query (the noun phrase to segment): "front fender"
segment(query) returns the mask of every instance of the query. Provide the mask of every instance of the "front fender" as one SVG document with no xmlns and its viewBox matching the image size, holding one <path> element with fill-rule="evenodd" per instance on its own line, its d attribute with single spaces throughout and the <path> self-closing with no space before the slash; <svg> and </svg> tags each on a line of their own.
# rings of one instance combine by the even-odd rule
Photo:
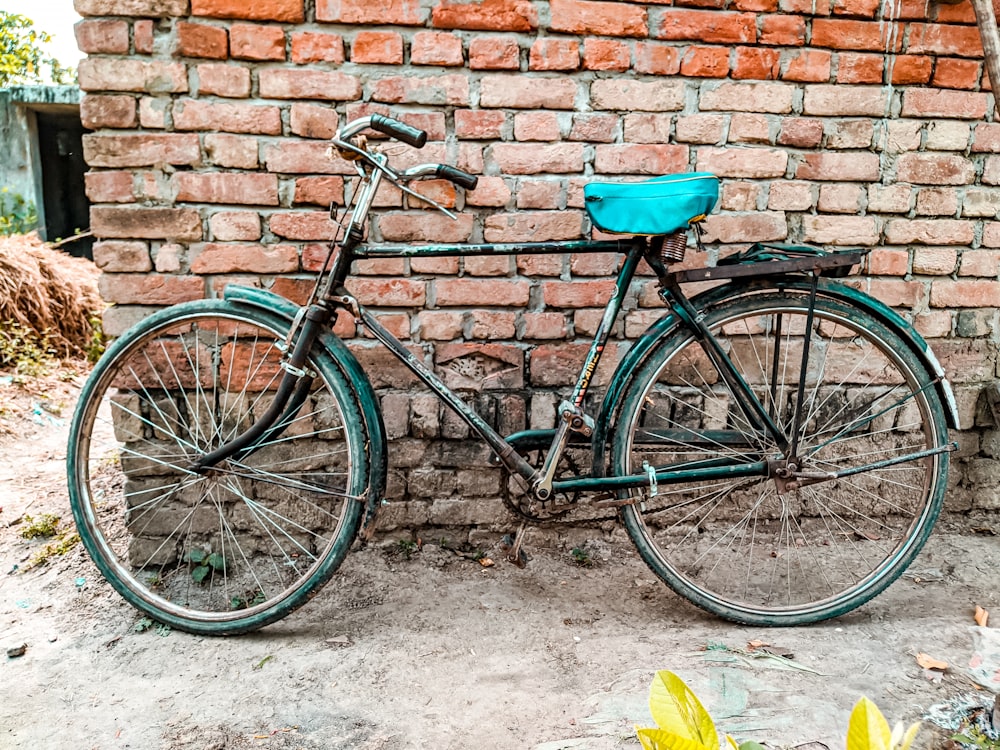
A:
<svg viewBox="0 0 1000 750">
<path fill-rule="evenodd" d="M 859 290 L 830 279 L 820 278 L 817 290 L 818 294 L 861 308 L 898 335 L 936 378 L 935 387 L 943 405 L 948 426 L 958 430 L 958 412 L 952 389 L 938 360 L 926 342 L 899 314 L 877 299 Z M 615 411 L 634 371 L 658 341 L 678 328 L 680 321 L 672 312 L 666 311 L 664 316 L 651 325 L 639 338 L 616 368 L 602 403 L 593 436 L 593 472 L 595 476 L 603 476 L 605 466 L 607 443 L 617 416 Z M 807 277 L 790 276 L 730 282 L 707 290 L 690 299 L 695 309 L 702 310 L 720 302 L 777 289 L 791 289 L 808 292 L 813 284 Z"/>
<path fill-rule="evenodd" d="M 368 377 L 358 361 L 339 337 L 328 330 L 320 334 L 319 342 L 327 350 L 357 394 L 357 404 L 362 414 L 367 432 L 368 442 L 366 448 L 370 465 L 366 515 L 361 533 L 364 538 L 373 530 L 377 513 L 383 502 L 387 472 L 386 433 L 378 399 Z M 300 307 L 284 297 L 263 289 L 228 284 L 223 291 L 224 298 L 230 302 L 266 310 L 292 322 Z"/>
</svg>

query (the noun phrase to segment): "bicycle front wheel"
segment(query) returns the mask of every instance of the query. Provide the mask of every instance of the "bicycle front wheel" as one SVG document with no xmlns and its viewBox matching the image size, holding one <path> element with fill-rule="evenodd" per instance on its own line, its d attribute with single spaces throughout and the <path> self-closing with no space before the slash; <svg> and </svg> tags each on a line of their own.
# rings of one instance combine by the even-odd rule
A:
<svg viewBox="0 0 1000 750">
<path fill-rule="evenodd" d="M 644 466 L 737 467 L 762 462 L 771 467 L 770 475 L 689 479 L 635 492 L 623 510 L 623 523 L 646 563 L 675 591 L 708 611 L 736 622 L 765 625 L 791 625 L 818 621 L 850 611 L 885 589 L 909 564 L 925 542 L 940 511 L 947 478 L 946 422 L 931 374 L 900 337 L 866 312 L 820 294 L 811 317 L 808 293 L 789 290 L 735 298 L 705 310 L 705 323 L 780 431 L 796 448 L 783 447 L 739 403 L 695 337 L 683 328 L 665 336 L 638 367 L 622 397 L 612 445 L 612 468 L 617 475 L 641 473 Z"/>
<path fill-rule="evenodd" d="M 247 632 L 277 620 L 304 603 L 331 576 L 348 551 L 361 521 L 368 476 L 364 428 L 353 389 L 327 352 L 317 345 L 306 365 L 313 383 L 279 432 L 270 432 L 253 451 L 224 460 L 202 473 L 192 470 L 193 461 L 246 430 L 268 407 L 283 372 L 280 360 L 288 323 L 264 311 L 245 309 L 224 301 L 200 301 L 158 312 L 118 339 L 99 362 L 83 390 L 74 418 L 67 460 L 71 504 L 82 542 L 106 578 L 131 604 L 157 621 L 191 632 L 219 635 Z"/>
</svg>

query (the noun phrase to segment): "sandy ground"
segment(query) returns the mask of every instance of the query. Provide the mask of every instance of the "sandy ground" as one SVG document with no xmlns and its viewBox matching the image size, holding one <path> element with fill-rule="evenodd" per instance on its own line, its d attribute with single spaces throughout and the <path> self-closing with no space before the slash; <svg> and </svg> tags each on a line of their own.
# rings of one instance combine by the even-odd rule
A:
<svg viewBox="0 0 1000 750">
<path fill-rule="evenodd" d="M 1000 540 L 983 527 L 976 533 L 942 525 L 907 575 L 876 600 L 848 616 L 816 626 L 775 630 L 739 627 L 712 618 L 679 599 L 649 573 L 620 532 L 607 538 L 594 531 L 591 568 L 581 568 L 554 535 L 529 547 L 533 559 L 525 571 L 501 562 L 488 569 L 429 543 L 407 559 L 394 537 L 351 554 L 339 573 L 314 601 L 288 618 L 255 634 L 222 640 L 134 627 L 140 617 L 105 584 L 79 545 L 44 565 L 26 569 L 45 540 L 24 540 L 18 533 L 22 514 L 56 513 L 71 524 L 64 484 L 65 427 L 77 385 L 53 377 L 30 393 L 0 383 L 0 648 L 27 644 L 24 656 L 0 657 L 0 748 L 227 750 L 231 748 L 537 750 L 635 748 L 634 725 L 648 725 L 647 688 L 656 669 L 673 669 L 694 688 L 721 727 L 739 737 L 766 741 L 770 747 L 842 748 L 850 709 L 861 694 L 872 698 L 892 720 L 916 721 L 931 705 L 975 690 L 967 669 L 974 651 L 972 610 L 976 604 L 1000 614 Z M 793 664 L 745 653 L 751 641 L 764 641 L 793 656 Z M 917 653 L 929 654 L 951 665 L 938 682 L 915 662 Z M 925 723 L 918 746 L 946 747 L 946 734 Z"/>
</svg>

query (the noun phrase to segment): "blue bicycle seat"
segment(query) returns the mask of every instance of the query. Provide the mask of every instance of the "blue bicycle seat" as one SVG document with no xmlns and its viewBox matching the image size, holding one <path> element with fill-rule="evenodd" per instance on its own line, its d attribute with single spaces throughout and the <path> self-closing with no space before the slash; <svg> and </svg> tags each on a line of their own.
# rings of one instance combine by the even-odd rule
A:
<svg viewBox="0 0 1000 750">
<path fill-rule="evenodd" d="M 657 177 L 646 181 L 631 183 L 611 183 L 595 182 L 587 184 L 584 189 L 586 209 L 594 225 L 605 232 L 638 235 L 667 235 L 688 227 L 691 222 L 700 221 L 715 207 L 719 192 L 719 180 L 715 175 L 705 172 L 696 172 Z"/>
</svg>

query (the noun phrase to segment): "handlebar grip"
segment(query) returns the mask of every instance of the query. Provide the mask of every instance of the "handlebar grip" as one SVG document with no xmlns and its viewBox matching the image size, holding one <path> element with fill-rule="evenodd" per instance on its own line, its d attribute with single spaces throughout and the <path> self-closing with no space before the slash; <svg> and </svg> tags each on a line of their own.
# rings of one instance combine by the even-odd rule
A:
<svg viewBox="0 0 1000 750">
<path fill-rule="evenodd" d="M 437 172 L 437 176 L 448 180 L 453 183 L 469 190 L 474 190 L 478 182 L 477 177 L 454 167 L 447 165 L 439 165 Z"/>
<path fill-rule="evenodd" d="M 427 138 L 427 133 L 421 130 L 380 114 L 373 114 L 370 118 L 370 128 L 417 148 L 421 148 L 425 145 Z"/>
</svg>

